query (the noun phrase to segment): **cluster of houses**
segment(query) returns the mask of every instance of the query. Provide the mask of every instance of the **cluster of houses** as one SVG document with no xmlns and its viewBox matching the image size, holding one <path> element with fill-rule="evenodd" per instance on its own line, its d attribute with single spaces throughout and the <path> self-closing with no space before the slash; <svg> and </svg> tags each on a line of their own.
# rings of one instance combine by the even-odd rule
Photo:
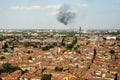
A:
<svg viewBox="0 0 120 80">
<path fill-rule="evenodd" d="M 0 79 L 5 80 L 41 80 L 45 73 L 46 74 L 51 74 L 51 80 L 115 80 L 115 79 L 119 80 L 120 78 L 120 40 L 118 39 L 120 35 L 115 35 L 107 34 L 91 35 L 88 33 L 83 33 L 79 36 L 74 36 L 72 37 L 65 33 L 66 34 L 56 33 L 38 33 L 40 32 L 30 33 L 26 34 L 21 32 L 14 34 L 12 32 L 8 33 L 0 34 L 0 37 L 5 39 L 0 41 L 0 64 L 0 69 L 2 68 L 2 64 L 6 63 L 7 62 L 14 66 L 17 66 L 21 68 L 21 70 L 18 70 L 15 71 L 10 74 L 6 73 L 1 73 L 0 75 Z M 76 39 L 74 38 L 77 38 L 77 42 L 69 49 L 69 45 Z M 23 75 L 21 71 L 22 70 L 26 71 Z M 64 42 L 64 46 L 60 44 Z M 3 58 L 1 58 L 1 57 L 5 57 Z"/>
</svg>

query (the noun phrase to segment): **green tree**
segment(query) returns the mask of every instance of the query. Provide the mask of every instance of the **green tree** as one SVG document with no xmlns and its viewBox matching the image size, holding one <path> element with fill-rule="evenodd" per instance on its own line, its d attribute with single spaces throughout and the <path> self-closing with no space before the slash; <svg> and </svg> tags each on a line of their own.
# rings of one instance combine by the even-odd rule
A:
<svg viewBox="0 0 120 80">
<path fill-rule="evenodd" d="M 94 54 L 93 59 L 95 59 L 96 53 L 97 55 L 96 48 L 94 48 L 94 49 Z"/>
<path fill-rule="evenodd" d="M 3 71 L 10 74 L 12 71 L 11 69 L 12 67 L 10 63 L 3 63 L 2 66 Z"/>
<path fill-rule="evenodd" d="M 31 52 L 32 51 L 28 50 L 27 53 L 30 54 Z"/>
<path fill-rule="evenodd" d="M 67 37 L 63 37 L 61 44 L 61 46 L 65 46 L 65 38 Z"/>
<path fill-rule="evenodd" d="M 31 46 L 29 42 L 26 42 L 24 45 L 24 47 L 30 47 Z"/>
<path fill-rule="evenodd" d="M 51 80 L 52 75 L 50 74 L 44 74 L 42 78 L 40 79 L 43 80 Z"/>
<path fill-rule="evenodd" d="M 3 56 L 1 56 L 0 59 L 1 60 L 5 59 L 5 57 Z"/>
<path fill-rule="evenodd" d="M 4 73 L 9 73 L 9 74 L 17 70 L 22 70 L 20 68 L 15 66 L 11 66 L 11 64 L 7 62 L 8 63 L 3 63 L 2 65 L 2 69 L 0 69 L 1 72 Z"/>
<path fill-rule="evenodd" d="M 57 42 L 54 42 L 53 45 L 56 46 L 57 46 Z"/>
<path fill-rule="evenodd" d="M 3 47 L 4 48 L 8 48 L 8 44 L 6 42 Z"/>
<path fill-rule="evenodd" d="M 71 50 L 72 49 L 74 45 L 72 43 L 67 45 L 67 49 Z"/>
<path fill-rule="evenodd" d="M 54 48 L 54 45 L 50 45 L 49 48 Z"/>
<path fill-rule="evenodd" d="M 114 80 L 118 80 L 118 74 L 115 74 L 115 76 Z"/>
<path fill-rule="evenodd" d="M 32 59 L 31 55 L 28 59 L 31 60 L 32 60 Z"/>
<path fill-rule="evenodd" d="M 36 45 L 31 45 L 35 48 L 38 48 L 38 46 Z"/>
<path fill-rule="evenodd" d="M 72 43 L 74 46 L 77 42 L 77 38 L 76 36 Z"/>
<path fill-rule="evenodd" d="M 5 48 L 4 47 L 4 52 L 8 52 L 9 51 Z"/>
<path fill-rule="evenodd" d="M 115 51 L 114 50 L 110 50 L 109 53 L 114 54 L 115 54 Z"/>
<path fill-rule="evenodd" d="M 63 70 L 63 68 L 59 67 L 55 67 L 55 71 L 57 71 L 62 72 Z"/>
<path fill-rule="evenodd" d="M 77 37 L 75 37 L 75 38 L 72 42 L 72 43 L 67 45 L 67 49 L 71 50 L 77 43 Z M 73 49 L 77 50 L 79 48 L 77 46 Z"/>
<path fill-rule="evenodd" d="M 9 44 L 5 43 L 4 44 L 2 47 L 3 50 L 4 48 L 4 52 L 8 52 L 7 47 L 8 49 L 8 45 Z"/>
<path fill-rule="evenodd" d="M 42 50 L 49 50 L 50 49 L 49 46 L 44 46 L 46 47 L 42 47 Z"/>
<path fill-rule="evenodd" d="M 22 70 L 22 74 L 30 72 L 29 71 L 27 68 L 26 70 Z"/>
<path fill-rule="evenodd" d="M 43 68 L 42 71 L 43 72 L 48 68 Z"/>
</svg>

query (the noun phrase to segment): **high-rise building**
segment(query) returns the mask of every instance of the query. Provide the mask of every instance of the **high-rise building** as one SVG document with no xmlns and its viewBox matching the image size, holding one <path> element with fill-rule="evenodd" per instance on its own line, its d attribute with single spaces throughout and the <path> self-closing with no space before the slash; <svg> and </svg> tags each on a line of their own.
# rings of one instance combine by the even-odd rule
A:
<svg viewBox="0 0 120 80">
<path fill-rule="evenodd" d="M 81 33 L 81 25 L 79 28 L 79 33 Z"/>
</svg>

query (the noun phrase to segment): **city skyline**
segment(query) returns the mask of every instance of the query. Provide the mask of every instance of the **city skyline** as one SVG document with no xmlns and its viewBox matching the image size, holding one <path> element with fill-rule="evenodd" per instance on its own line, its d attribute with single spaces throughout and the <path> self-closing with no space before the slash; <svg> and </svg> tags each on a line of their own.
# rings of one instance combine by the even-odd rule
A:
<svg viewBox="0 0 120 80">
<path fill-rule="evenodd" d="M 67 29 L 71 28 L 71 29 L 75 28 L 79 28 L 79 26 L 82 26 L 83 29 L 120 29 L 120 15 L 119 17 L 120 11 L 120 1 L 118 0 L 105 0 L 98 0 L 100 1 L 92 0 L 54 0 L 43 0 L 45 1 L 37 0 L 1 0 L 0 7 L 0 29 Z M 65 4 L 70 5 L 70 6 L 75 13 L 76 13 L 76 17 L 71 24 L 69 24 L 66 26 L 57 21 L 56 16 L 58 13 L 60 7 Z"/>
</svg>

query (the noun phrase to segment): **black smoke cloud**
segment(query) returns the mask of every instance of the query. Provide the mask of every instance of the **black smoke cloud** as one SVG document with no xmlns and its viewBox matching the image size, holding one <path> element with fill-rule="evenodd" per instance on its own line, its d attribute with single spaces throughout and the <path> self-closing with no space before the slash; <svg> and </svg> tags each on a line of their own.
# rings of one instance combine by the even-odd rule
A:
<svg viewBox="0 0 120 80">
<path fill-rule="evenodd" d="M 62 5 L 60 9 L 59 10 L 58 14 L 57 15 L 57 20 L 65 25 L 67 25 L 72 22 L 73 22 L 74 19 L 76 15 L 77 14 L 73 11 L 75 10 L 71 10 L 73 9 L 68 5 Z"/>
</svg>

